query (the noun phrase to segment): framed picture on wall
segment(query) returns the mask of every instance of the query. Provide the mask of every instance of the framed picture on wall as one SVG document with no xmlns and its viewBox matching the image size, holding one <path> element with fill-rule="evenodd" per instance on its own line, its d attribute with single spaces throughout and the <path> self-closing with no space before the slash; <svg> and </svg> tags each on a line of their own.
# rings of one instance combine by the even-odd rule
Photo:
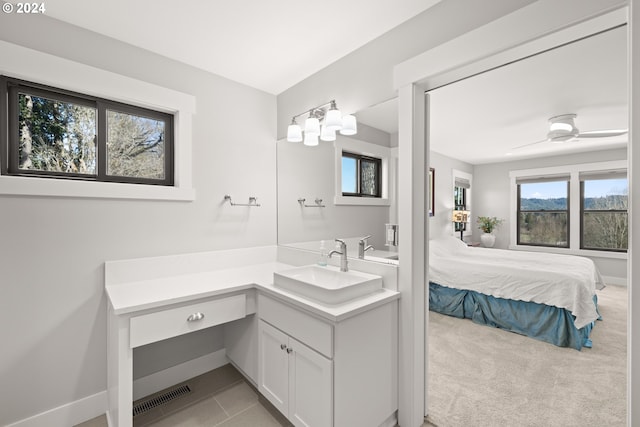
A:
<svg viewBox="0 0 640 427">
<path fill-rule="evenodd" d="M 429 217 L 434 216 L 435 196 L 435 168 L 429 168 L 428 179 L 428 192 L 427 196 L 428 202 L 428 207 Z"/>
</svg>

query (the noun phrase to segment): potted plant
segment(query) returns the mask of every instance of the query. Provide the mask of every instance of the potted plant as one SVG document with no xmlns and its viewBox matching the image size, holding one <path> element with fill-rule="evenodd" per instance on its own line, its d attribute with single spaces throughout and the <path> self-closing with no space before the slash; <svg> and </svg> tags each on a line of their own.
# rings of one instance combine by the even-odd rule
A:
<svg viewBox="0 0 640 427">
<path fill-rule="evenodd" d="M 478 228 L 485 233 L 481 236 L 481 241 L 484 247 L 493 247 L 495 243 L 495 237 L 492 232 L 502 224 L 503 220 L 496 217 L 479 216 L 477 219 Z"/>
</svg>

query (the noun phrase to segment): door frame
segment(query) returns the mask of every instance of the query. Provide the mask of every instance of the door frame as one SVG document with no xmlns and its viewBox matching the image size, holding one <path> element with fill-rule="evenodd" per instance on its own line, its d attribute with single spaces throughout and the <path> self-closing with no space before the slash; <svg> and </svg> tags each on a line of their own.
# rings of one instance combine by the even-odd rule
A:
<svg viewBox="0 0 640 427">
<path fill-rule="evenodd" d="M 427 298 L 429 222 L 424 210 L 426 194 L 425 180 L 430 162 L 428 130 L 428 100 L 427 91 L 580 38 L 625 22 L 628 24 L 629 44 L 628 76 L 631 95 L 629 102 L 629 140 L 632 141 L 634 125 L 640 127 L 640 117 L 634 118 L 633 109 L 634 101 L 640 106 L 640 74 L 635 85 L 632 70 L 640 68 L 640 43 L 634 45 L 634 23 L 640 28 L 640 6 L 637 11 L 634 7 L 640 0 L 566 0 L 559 4 L 556 0 L 539 0 L 504 17 L 414 57 L 394 67 L 394 85 L 398 92 L 399 148 L 398 181 L 398 221 L 404 237 L 400 240 L 399 291 L 403 294 L 400 303 L 399 393 L 399 426 L 419 426 L 428 412 L 427 378 L 428 374 L 428 302 Z M 628 325 L 628 360 L 627 413 L 628 425 L 640 425 L 640 411 L 632 414 L 632 407 L 640 408 L 640 368 L 632 371 L 633 359 L 639 359 L 640 349 L 633 349 L 632 339 L 635 335 L 637 345 L 640 341 L 640 316 L 632 317 L 633 307 L 640 309 L 640 292 L 632 293 L 632 265 L 640 262 L 640 252 L 633 253 L 633 237 L 640 239 L 640 227 L 634 228 L 630 220 L 629 245 L 627 275 L 629 298 Z M 640 165 L 640 150 L 634 153 L 630 142 L 628 146 L 629 202 L 629 217 L 633 218 L 632 211 L 640 209 L 640 185 L 634 186 L 632 169 L 634 163 Z"/>
</svg>

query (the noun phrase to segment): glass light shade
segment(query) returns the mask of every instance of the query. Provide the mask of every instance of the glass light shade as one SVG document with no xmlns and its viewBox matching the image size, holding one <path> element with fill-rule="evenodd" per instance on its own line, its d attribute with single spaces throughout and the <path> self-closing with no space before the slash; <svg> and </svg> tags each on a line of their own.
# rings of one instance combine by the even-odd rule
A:
<svg viewBox="0 0 640 427">
<path fill-rule="evenodd" d="M 304 133 L 305 131 L 305 136 L 308 135 L 313 134 L 317 136 L 320 135 L 320 125 L 319 120 L 315 117 L 310 117 L 306 119 Z"/>
<path fill-rule="evenodd" d="M 357 132 L 357 124 L 355 116 L 351 115 L 345 115 L 342 119 L 342 128 L 339 132 L 343 135 L 355 135 Z"/>
<path fill-rule="evenodd" d="M 322 141 L 335 141 L 336 139 L 336 135 L 335 130 L 333 130 L 329 129 L 326 125 L 322 125 L 321 127 L 321 131 L 320 138 Z"/>
<path fill-rule="evenodd" d="M 318 134 L 312 134 L 305 132 L 304 141 L 304 145 L 309 146 L 315 146 L 319 145 Z"/>
<path fill-rule="evenodd" d="M 340 130 L 342 128 L 343 124 L 342 116 L 339 110 L 335 109 L 331 109 L 327 111 L 324 120 L 324 126 L 328 129 L 334 131 Z"/>
<path fill-rule="evenodd" d="M 302 142 L 303 138 L 302 137 L 302 131 L 300 126 L 296 124 L 292 124 L 288 126 L 287 139 L 290 142 Z"/>
</svg>

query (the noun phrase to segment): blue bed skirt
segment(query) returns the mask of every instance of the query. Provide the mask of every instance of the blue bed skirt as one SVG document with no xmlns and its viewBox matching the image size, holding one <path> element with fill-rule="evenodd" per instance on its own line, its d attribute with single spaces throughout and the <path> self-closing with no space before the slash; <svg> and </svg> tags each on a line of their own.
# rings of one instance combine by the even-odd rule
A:
<svg viewBox="0 0 640 427">
<path fill-rule="evenodd" d="M 432 311 L 460 318 L 468 318 L 476 323 L 495 327 L 524 335 L 562 347 L 571 347 L 579 350 L 583 347 L 591 348 L 592 344 L 589 337 L 595 321 L 580 329 L 575 328 L 574 317 L 568 310 L 543 304 L 498 298 L 473 291 L 450 288 L 431 282 L 429 286 L 429 307 Z M 594 302 L 597 306 L 597 300 L 595 295 Z"/>
</svg>

